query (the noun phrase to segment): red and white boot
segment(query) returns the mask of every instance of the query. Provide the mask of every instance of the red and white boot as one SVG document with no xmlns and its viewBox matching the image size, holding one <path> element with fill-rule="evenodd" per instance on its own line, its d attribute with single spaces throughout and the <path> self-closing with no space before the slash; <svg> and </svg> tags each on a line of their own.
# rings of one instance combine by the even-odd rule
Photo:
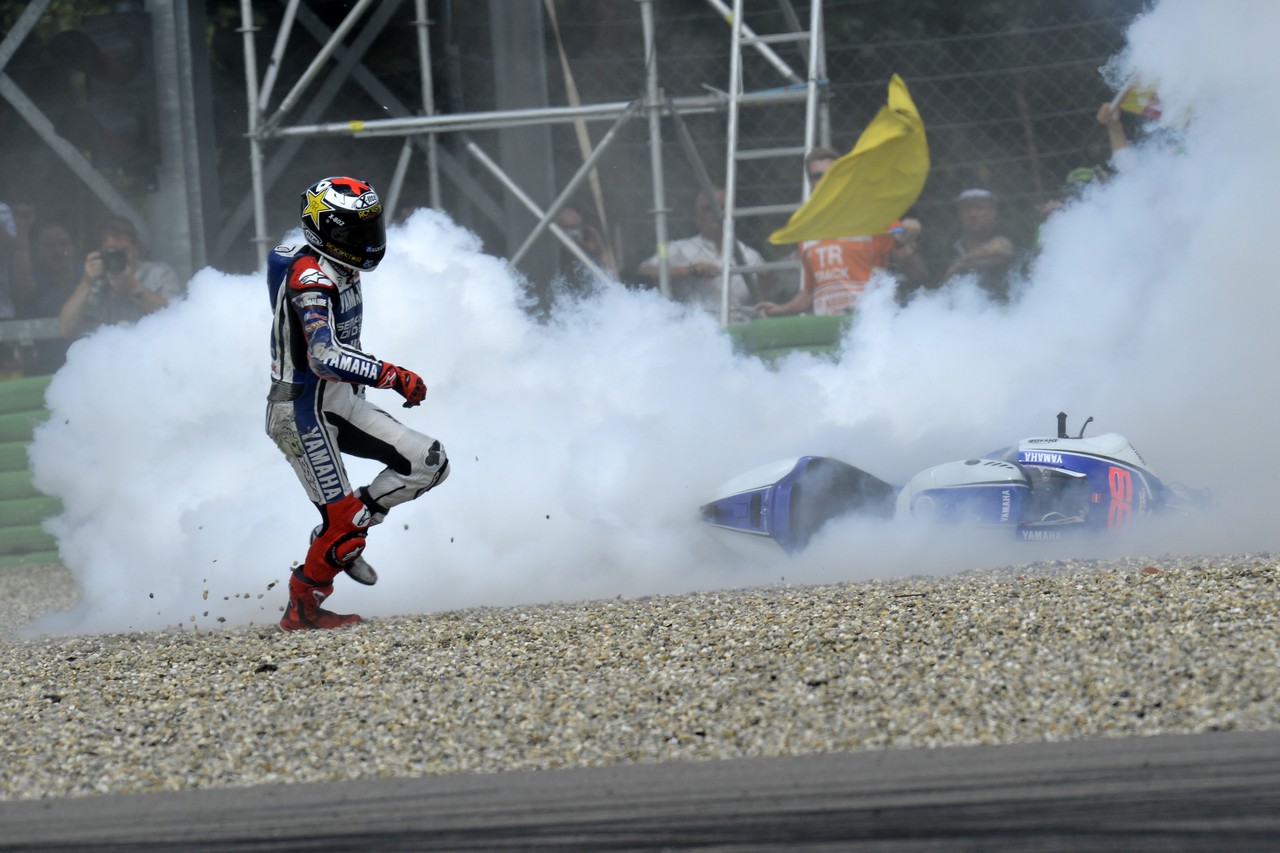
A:
<svg viewBox="0 0 1280 853">
<path fill-rule="evenodd" d="M 344 571 L 360 583 L 371 585 L 377 581 L 376 571 L 362 558 L 368 528 L 373 522 L 372 514 L 356 494 L 350 494 L 320 508 L 325 522 L 314 531 L 304 564 L 294 571 L 289 584 L 290 598 L 280 625 L 283 630 L 332 629 L 360 622 L 362 618 L 354 614 L 336 614 L 319 606 L 333 593 L 333 579 Z"/>
<path fill-rule="evenodd" d="M 362 622 L 361 616 L 354 614 L 338 614 L 324 609 L 320 606 L 333 592 L 332 583 L 318 584 L 304 576 L 301 569 L 294 571 L 289 584 L 290 598 L 280 623 L 282 630 L 287 631 L 320 629 L 325 630 L 338 628 Z"/>
<path fill-rule="evenodd" d="M 356 494 L 352 494 L 322 508 L 326 521 L 315 528 L 311 535 L 311 543 L 306 562 L 309 577 L 324 577 L 321 565 L 331 566 L 346 573 L 356 582 L 369 586 L 376 584 L 378 577 L 376 571 L 362 556 L 366 541 L 368 528 L 382 521 Z"/>
</svg>

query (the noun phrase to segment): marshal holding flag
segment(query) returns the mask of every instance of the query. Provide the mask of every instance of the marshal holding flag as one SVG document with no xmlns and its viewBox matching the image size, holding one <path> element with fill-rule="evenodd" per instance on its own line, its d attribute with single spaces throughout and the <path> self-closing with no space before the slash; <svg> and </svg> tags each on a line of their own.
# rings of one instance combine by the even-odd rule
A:
<svg viewBox="0 0 1280 853">
<path fill-rule="evenodd" d="M 915 203 L 923 189 L 931 165 L 923 122 L 903 80 L 896 73 L 889 82 L 887 103 L 863 132 L 852 151 L 836 160 L 805 204 L 794 213 L 786 225 L 769 236 L 770 243 L 782 244 L 884 232 Z"/>
<path fill-rule="evenodd" d="M 1112 103 L 1112 109 L 1118 109 L 1150 119 L 1158 119 L 1162 117 L 1163 108 L 1154 85 L 1145 81 L 1135 79 L 1119 92 Z"/>
<path fill-rule="evenodd" d="M 1162 100 L 1157 91 L 1159 79 L 1134 76 L 1117 94 L 1110 104 L 1112 110 L 1121 110 L 1151 120 L 1160 122 L 1169 127 L 1180 130 L 1186 130 L 1192 122 L 1193 115 L 1189 106 L 1185 105 L 1179 107 L 1171 114 L 1167 103 Z"/>
</svg>

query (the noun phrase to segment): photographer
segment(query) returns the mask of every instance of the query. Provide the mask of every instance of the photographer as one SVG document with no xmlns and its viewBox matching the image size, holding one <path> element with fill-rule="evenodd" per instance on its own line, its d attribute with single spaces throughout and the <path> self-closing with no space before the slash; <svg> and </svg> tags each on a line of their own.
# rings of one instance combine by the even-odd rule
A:
<svg viewBox="0 0 1280 853">
<path fill-rule="evenodd" d="M 84 262 L 84 274 L 76 288 L 62 308 L 59 318 L 60 331 L 67 338 L 78 337 L 106 324 L 132 323 L 144 316 L 166 307 L 171 300 L 181 294 L 181 285 L 175 272 L 165 264 L 141 260 L 141 247 L 136 233 L 129 221 L 113 217 L 102 229 L 99 249 L 89 253 Z"/>
</svg>

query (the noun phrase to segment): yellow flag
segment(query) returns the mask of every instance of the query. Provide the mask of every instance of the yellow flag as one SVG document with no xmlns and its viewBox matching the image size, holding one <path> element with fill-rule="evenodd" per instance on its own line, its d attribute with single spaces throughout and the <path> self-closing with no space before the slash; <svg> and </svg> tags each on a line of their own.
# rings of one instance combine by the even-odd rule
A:
<svg viewBox="0 0 1280 853">
<path fill-rule="evenodd" d="M 1119 109 L 1153 119 L 1159 119 L 1162 114 L 1162 108 L 1155 88 L 1137 85 L 1131 85 L 1120 100 Z"/>
<path fill-rule="evenodd" d="M 924 125 L 903 81 L 896 73 L 888 86 L 888 101 L 861 135 L 852 151 L 838 159 L 815 188 L 807 202 L 794 213 L 787 224 L 769 236 L 770 242 L 776 244 L 796 243 L 801 241 L 882 233 L 911 207 L 922 192 L 930 165 Z"/>
</svg>

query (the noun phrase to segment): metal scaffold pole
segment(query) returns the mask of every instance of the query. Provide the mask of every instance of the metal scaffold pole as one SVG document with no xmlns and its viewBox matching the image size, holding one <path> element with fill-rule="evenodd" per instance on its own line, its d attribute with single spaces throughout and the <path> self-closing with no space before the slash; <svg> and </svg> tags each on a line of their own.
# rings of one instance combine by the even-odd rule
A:
<svg viewBox="0 0 1280 853">
<path fill-rule="evenodd" d="M 659 89 L 656 44 L 652 0 L 640 0 L 643 26 L 647 84 L 646 89 L 646 106 L 649 116 L 649 142 L 654 204 L 654 215 L 660 291 L 664 296 L 671 296 L 670 272 L 667 254 L 668 246 L 667 216 L 668 210 L 665 195 L 665 185 L 662 154 L 661 115 L 664 103 Z"/>
<path fill-rule="evenodd" d="M 671 296 L 668 229 L 669 216 L 663 155 L 662 120 L 665 110 L 678 118 L 695 114 L 718 113 L 748 105 L 759 106 L 802 102 L 807 94 L 799 85 L 737 94 L 731 98 L 722 92 L 666 98 L 659 83 L 654 0 L 638 0 L 643 31 L 646 79 L 644 96 L 631 101 L 517 108 L 437 114 L 434 100 L 426 0 L 413 0 L 422 105 L 416 109 L 400 102 L 359 60 L 377 32 L 386 25 L 399 3 L 356 0 L 335 31 L 326 30 L 303 0 L 287 0 L 269 65 L 259 84 L 252 0 L 240 0 L 248 112 L 248 138 L 252 196 L 226 219 L 217 249 L 223 252 L 251 215 L 255 252 L 262 263 L 275 238 L 269 235 L 265 199 L 267 190 L 302 140 L 336 135 L 360 139 L 396 136 L 405 139 L 385 198 L 394 213 L 412 162 L 411 146 L 425 152 L 432 207 L 442 208 L 439 168 L 492 218 L 501 211 L 447 149 L 436 146 L 441 134 L 611 120 L 614 124 L 586 160 L 592 169 L 621 126 L 643 109 L 647 115 L 654 226 L 658 258 L 659 288 L 664 295 Z M 296 22 L 323 43 L 283 99 L 268 115 L 268 105 Z M 348 79 L 365 90 L 385 110 L 385 117 L 316 122 L 316 118 L 329 106 L 339 86 Z M 581 169 L 549 207 L 531 211 L 541 219 L 514 255 L 523 257 L 548 230 L 564 243 L 565 233 L 542 220 L 551 218 L 585 177 Z M 302 103 L 304 91 L 330 61 L 335 67 L 298 119 L 289 120 L 285 114 Z M 467 149 L 510 190 L 532 199 L 506 172 L 503 165 L 480 159 L 471 142 Z M 367 9 L 370 21 L 348 47 L 343 41 Z M 264 153 L 271 142 L 284 143 L 267 163 Z M 765 57 L 777 56 L 765 48 Z"/>
<path fill-rule="evenodd" d="M 243 42 L 245 57 L 248 122 L 248 133 L 252 190 L 254 202 L 254 243 L 259 263 L 265 263 L 269 239 L 266 235 L 265 189 L 263 179 L 263 154 L 260 134 L 261 110 L 256 86 L 257 74 L 256 51 L 254 41 L 255 28 L 253 23 L 252 0 L 241 0 Z"/>
<path fill-rule="evenodd" d="M 422 89 L 423 111 L 425 116 L 435 116 L 434 86 L 431 69 L 431 59 L 429 43 L 429 29 L 430 23 L 427 16 L 427 0 L 415 0 L 417 36 L 420 70 L 420 84 Z M 438 155 L 438 139 L 436 133 L 428 133 L 426 140 L 426 154 L 430 203 L 433 208 L 440 209 L 442 205 L 439 176 Z"/>
<path fill-rule="evenodd" d="M 742 18 L 743 8 L 742 0 L 735 0 L 732 15 L 731 51 L 729 89 L 728 125 L 726 134 L 728 142 L 728 154 L 726 158 L 725 201 L 723 209 L 721 259 L 721 288 L 720 321 L 722 326 L 728 325 L 730 284 L 733 273 L 732 260 L 735 255 L 736 244 L 734 211 L 736 207 L 737 147 L 739 119 L 739 105 L 743 90 L 741 52 L 742 32 L 744 27 Z"/>
<path fill-rule="evenodd" d="M 761 263 L 747 263 L 736 237 L 736 220 L 740 217 L 791 213 L 799 206 L 792 201 L 739 207 L 737 201 L 738 165 L 740 160 L 763 160 L 779 158 L 802 158 L 814 148 L 820 122 L 825 124 L 818 113 L 822 107 L 821 89 L 825 84 L 821 1 L 815 0 L 811 5 L 808 31 L 803 29 L 788 0 L 783 0 L 782 5 L 791 30 L 761 35 L 745 23 L 744 0 L 735 0 L 731 10 L 719 0 L 707 0 L 711 5 L 721 11 L 731 28 L 730 64 L 727 103 L 725 203 L 722 210 L 723 231 L 720 281 L 721 285 L 720 320 L 726 326 L 729 320 L 731 287 L 734 276 L 774 269 L 796 269 L 799 263 L 795 259 Z M 805 105 L 805 117 L 798 145 L 749 148 L 740 146 L 740 107 L 752 98 L 744 89 L 744 49 L 753 48 L 787 81 L 786 90 L 802 94 Z M 804 77 L 791 69 L 768 45 L 774 43 L 807 44 L 807 62 Z M 796 170 L 800 177 L 802 199 L 808 199 L 809 188 L 802 168 Z"/>
</svg>

